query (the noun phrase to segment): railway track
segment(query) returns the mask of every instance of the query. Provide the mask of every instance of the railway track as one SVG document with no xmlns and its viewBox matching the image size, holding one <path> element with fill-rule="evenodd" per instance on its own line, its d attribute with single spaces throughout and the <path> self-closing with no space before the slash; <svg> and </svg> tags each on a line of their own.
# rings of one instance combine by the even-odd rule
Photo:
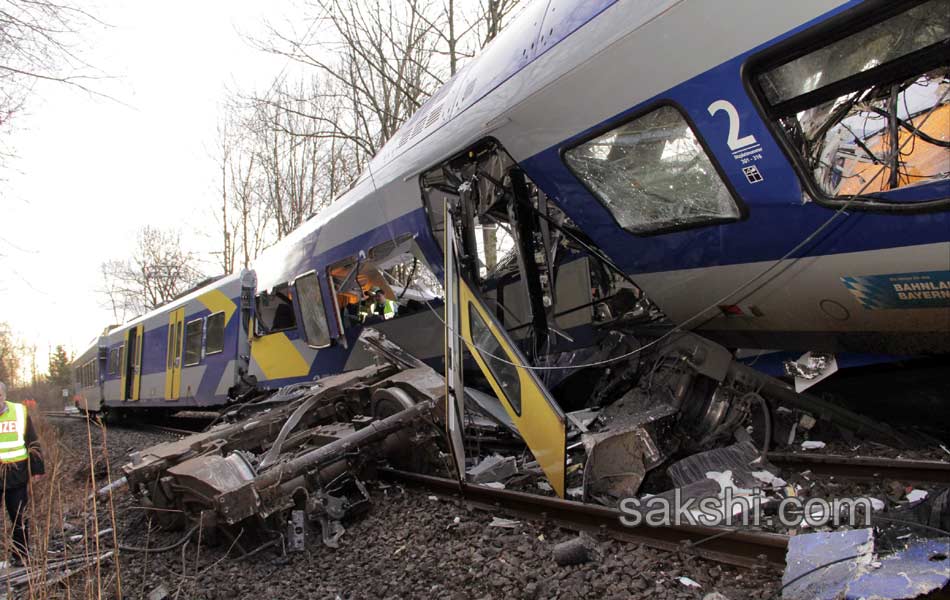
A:
<svg viewBox="0 0 950 600">
<path fill-rule="evenodd" d="M 143 421 L 126 420 L 119 423 L 110 424 L 111 427 L 122 427 L 136 429 L 156 431 L 171 433 L 179 435 L 190 435 L 202 431 L 208 423 L 188 417 L 180 419 L 180 423 L 183 427 L 177 427 Z M 80 414 L 71 414 L 53 411 L 44 411 L 43 415 L 47 418 L 67 420 L 74 419 L 86 420 L 87 416 Z M 174 423 L 177 420 L 174 417 L 170 419 Z"/>
<path fill-rule="evenodd" d="M 462 488 L 456 480 L 417 474 L 393 469 L 379 469 L 379 476 L 387 480 L 423 488 L 439 496 L 457 498 L 461 496 L 467 505 L 496 513 L 500 512 L 528 519 L 544 519 L 572 529 L 599 532 L 619 540 L 640 543 L 649 547 L 672 551 L 686 551 L 714 561 L 748 568 L 765 565 L 784 568 L 788 536 L 767 532 L 698 526 L 628 527 L 619 521 L 623 513 L 617 509 L 510 490 L 467 484 Z M 950 484 L 950 462 L 811 454 L 770 453 L 769 458 L 776 466 L 844 478 L 868 480 L 896 479 L 904 482 Z"/>
<path fill-rule="evenodd" d="M 81 414 L 72 414 L 60 412 L 52 411 L 43 411 L 42 413 L 44 417 L 48 418 L 65 419 L 85 419 L 86 417 Z"/>
<path fill-rule="evenodd" d="M 456 480 L 417 474 L 391 469 L 379 469 L 379 476 L 390 481 L 421 487 L 436 495 L 457 498 L 461 495 L 468 505 L 496 513 L 500 512 L 528 519 L 543 519 L 572 529 L 602 533 L 622 541 L 640 543 L 646 546 L 671 551 L 683 551 L 719 562 L 749 568 L 766 565 L 784 568 L 788 536 L 764 532 L 699 526 L 627 527 L 619 521 L 623 513 L 617 509 L 510 490 L 498 489 L 466 484 L 462 490 Z"/>
<path fill-rule="evenodd" d="M 950 463 L 939 461 L 897 459 L 874 457 L 854 457 L 837 455 L 786 453 L 769 452 L 768 459 L 776 466 L 798 472 L 807 471 L 818 474 L 850 479 L 867 480 L 879 480 L 892 479 L 904 482 L 950 484 Z"/>
</svg>

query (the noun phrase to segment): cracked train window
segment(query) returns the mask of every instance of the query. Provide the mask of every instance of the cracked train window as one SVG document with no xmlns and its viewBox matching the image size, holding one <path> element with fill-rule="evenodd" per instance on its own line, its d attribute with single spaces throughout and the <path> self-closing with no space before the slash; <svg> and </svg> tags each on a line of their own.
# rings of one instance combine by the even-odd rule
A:
<svg viewBox="0 0 950 600">
<path fill-rule="evenodd" d="M 664 106 L 565 152 L 564 157 L 568 166 L 605 205 L 623 228 L 635 233 L 645 233 L 739 219 L 740 213 L 734 200 L 690 126 L 679 112 L 671 106 Z"/>
<path fill-rule="evenodd" d="M 760 73 L 755 80 L 774 117 L 820 193 L 830 197 L 870 194 L 950 178 L 950 90 L 948 40 L 950 36 L 950 20 L 936 15 L 950 15 L 950 0 L 932 0 L 917 5 L 880 22 Z"/>
</svg>

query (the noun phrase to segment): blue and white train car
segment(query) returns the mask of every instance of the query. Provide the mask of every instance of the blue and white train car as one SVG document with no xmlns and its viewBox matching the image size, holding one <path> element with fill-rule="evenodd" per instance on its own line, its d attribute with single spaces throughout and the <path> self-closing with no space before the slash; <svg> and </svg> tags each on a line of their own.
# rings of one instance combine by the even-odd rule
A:
<svg viewBox="0 0 950 600">
<path fill-rule="evenodd" d="M 436 274 L 441 274 L 441 207 L 444 199 L 477 222 L 490 218 L 513 167 L 524 173 L 532 187 L 533 211 L 539 194 L 641 288 L 674 324 L 697 330 L 731 347 L 904 355 L 950 353 L 950 64 L 950 2 L 944 0 L 892 2 L 827 0 L 763 3 L 750 1 L 546 0 L 532 3 L 486 50 L 440 89 L 382 149 L 350 192 L 272 249 L 255 266 L 261 289 L 274 289 L 312 271 L 323 300 L 327 343 L 341 335 L 328 266 L 380 245 L 409 237 Z M 311 355 L 301 352 L 300 374 Z"/>
</svg>

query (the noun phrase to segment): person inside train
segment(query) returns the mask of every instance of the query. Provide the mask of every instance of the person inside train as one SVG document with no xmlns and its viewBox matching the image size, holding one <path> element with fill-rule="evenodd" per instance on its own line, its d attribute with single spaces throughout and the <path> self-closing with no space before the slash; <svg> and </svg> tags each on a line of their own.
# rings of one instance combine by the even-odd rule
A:
<svg viewBox="0 0 950 600">
<path fill-rule="evenodd" d="M 361 322 L 370 312 L 370 308 L 374 302 L 373 293 L 369 290 L 363 290 L 362 295 L 362 299 L 359 303 L 359 315 Z"/>
<path fill-rule="evenodd" d="M 373 302 L 369 308 L 369 314 L 378 316 L 385 320 L 391 319 L 395 316 L 397 311 L 395 302 L 387 299 L 382 289 L 376 288 L 373 298 Z"/>
</svg>

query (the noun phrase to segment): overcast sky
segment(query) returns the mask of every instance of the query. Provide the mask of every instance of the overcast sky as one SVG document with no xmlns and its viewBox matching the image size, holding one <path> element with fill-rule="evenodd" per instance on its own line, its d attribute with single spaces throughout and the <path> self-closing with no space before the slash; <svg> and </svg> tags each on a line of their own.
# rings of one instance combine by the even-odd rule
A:
<svg viewBox="0 0 950 600">
<path fill-rule="evenodd" d="M 216 166 L 213 157 L 217 122 L 229 90 L 259 89 L 267 86 L 287 65 L 287 60 L 256 51 L 243 35 L 263 36 L 265 19 L 276 23 L 292 17 L 288 3 L 245 0 L 170 1 L 155 3 L 102 0 L 93 12 L 111 27 L 86 38 L 86 59 L 116 80 L 93 85 L 118 99 L 119 103 L 53 84 L 38 85 L 11 141 L 18 155 L 0 188 L 3 230 L 0 234 L 0 321 L 8 321 L 22 339 L 37 346 L 37 366 L 45 372 L 48 348 L 62 343 L 71 351 L 82 352 L 112 319 L 96 290 L 101 288 L 100 263 L 111 258 L 123 258 L 131 252 L 137 230 L 144 225 L 182 226 L 188 247 L 210 251 L 219 241 L 200 232 L 215 232 L 212 209 L 217 193 Z"/>
</svg>

